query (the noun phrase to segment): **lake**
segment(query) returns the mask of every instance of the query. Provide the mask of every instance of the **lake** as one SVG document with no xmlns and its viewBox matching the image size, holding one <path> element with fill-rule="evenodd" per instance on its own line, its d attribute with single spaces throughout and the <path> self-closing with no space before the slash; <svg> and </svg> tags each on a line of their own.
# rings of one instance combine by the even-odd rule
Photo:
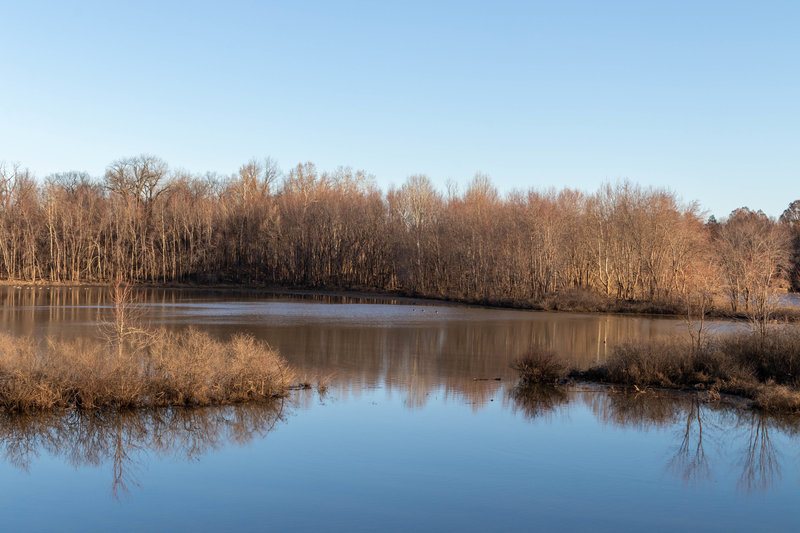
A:
<svg viewBox="0 0 800 533">
<path fill-rule="evenodd" d="M 277 347 L 304 380 L 330 382 L 326 394 L 301 389 L 277 404 L 114 413 L 81 413 L 0 417 L 1 488 L 4 529 L 45 531 L 126 530 L 403 530 L 669 530 L 684 529 L 760 531 L 794 530 L 800 483 L 800 421 L 710 404 L 676 393 L 624 394 L 589 385 L 519 392 L 510 363 L 534 344 L 552 349 L 572 365 L 587 366 L 602 361 L 616 343 L 686 334 L 686 324 L 677 319 L 499 310 L 375 298 L 292 296 L 233 290 L 140 290 L 141 320 L 156 327 L 201 329 L 221 338 L 245 331 Z M 5 288 L 0 289 L 0 328 L 14 333 L 59 338 L 91 335 L 110 312 L 105 290 L 89 288 Z M 732 329 L 731 323 L 715 323 L 717 330 Z"/>
</svg>

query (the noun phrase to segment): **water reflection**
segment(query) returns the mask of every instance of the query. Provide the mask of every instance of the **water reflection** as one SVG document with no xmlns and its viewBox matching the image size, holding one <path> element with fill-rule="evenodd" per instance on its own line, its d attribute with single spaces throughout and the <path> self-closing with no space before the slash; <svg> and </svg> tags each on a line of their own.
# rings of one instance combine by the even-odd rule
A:
<svg viewBox="0 0 800 533">
<path fill-rule="evenodd" d="M 495 310 L 465 307 L 425 307 L 414 301 L 393 302 L 332 297 L 269 295 L 239 291 L 143 289 L 139 294 L 146 320 L 155 326 L 170 328 L 197 327 L 222 338 L 245 331 L 279 349 L 301 376 L 330 378 L 328 393 L 337 403 L 375 394 L 376 388 L 400 397 L 406 409 L 417 410 L 448 401 L 482 411 L 492 400 L 502 400 L 506 408 L 527 420 L 560 424 L 575 406 L 582 405 L 603 425 L 639 431 L 664 430 L 671 435 L 665 468 L 672 476 L 694 485 L 711 482 L 719 465 L 735 464 L 740 472 L 739 489 L 746 492 L 768 490 L 781 475 L 781 458 L 774 434 L 797 441 L 798 423 L 688 399 L 650 393 L 633 395 L 616 394 L 597 389 L 518 389 L 511 362 L 535 344 L 557 352 L 573 365 L 586 366 L 602 361 L 615 343 L 638 339 L 653 339 L 685 331 L 679 320 L 624 316 L 586 315 Z M 191 460 L 231 442 L 241 443 L 265 436 L 284 415 L 272 406 L 250 405 L 189 411 L 184 410 L 19 417 L 0 415 L 0 447 L 10 463 L 24 469 L 41 453 L 57 456 L 74 465 L 110 465 L 113 491 L 117 495 L 136 485 L 137 474 L 151 455 L 180 457 Z M 109 306 L 106 290 L 95 288 L 19 289 L 0 287 L 0 328 L 13 333 L 64 338 L 91 335 Z M 300 410 L 320 402 L 316 395 L 308 394 L 296 398 Z"/>
<path fill-rule="evenodd" d="M 570 401 L 570 396 L 564 388 L 538 384 L 524 387 L 519 386 L 513 387 L 507 397 L 511 399 L 510 405 L 512 412 L 521 414 L 529 420 L 535 420 L 543 417 L 549 419 L 555 413 L 565 409 Z"/>
<path fill-rule="evenodd" d="M 477 410 L 502 394 L 504 387 L 517 379 L 509 364 L 533 345 L 556 351 L 573 365 L 587 366 L 603 360 L 613 345 L 626 340 L 659 338 L 684 331 L 684 325 L 678 320 L 638 317 L 516 311 L 468 307 L 426 306 L 410 300 L 387 301 L 374 298 L 305 295 L 301 297 L 231 289 L 223 290 L 156 289 L 142 288 L 137 292 L 144 320 L 154 326 L 177 329 L 193 326 L 225 339 L 236 333 L 247 332 L 277 348 L 301 376 L 335 376 L 330 391 L 340 397 L 358 396 L 364 390 L 384 387 L 404 395 L 407 406 L 420 409 L 429 403 L 432 390 L 444 390 L 445 398 L 471 403 Z M 70 338 L 80 336 L 96 336 L 97 322 L 104 319 L 110 306 L 105 288 L 22 288 L 0 287 L 0 329 L 17 334 Z"/>
<path fill-rule="evenodd" d="M 765 490 L 771 487 L 776 480 L 780 478 L 781 471 L 779 455 L 770 436 L 770 421 L 757 413 L 750 413 L 742 418 L 742 424 L 746 429 L 748 436 L 747 444 L 744 449 L 743 466 L 738 486 L 749 492 L 756 490 Z"/>
<path fill-rule="evenodd" d="M 6 461 L 18 468 L 28 471 L 32 462 L 43 454 L 59 458 L 76 467 L 109 465 L 112 471 L 111 492 L 116 497 L 127 493 L 131 488 L 139 485 L 137 473 L 146 465 L 149 457 L 165 457 L 192 461 L 221 447 L 230 444 L 243 445 L 266 436 L 286 415 L 286 401 L 190 409 L 181 408 L 152 410 L 87 412 L 76 411 L 37 415 L 0 414 L 0 449 Z"/>
<path fill-rule="evenodd" d="M 685 423 L 678 425 L 679 444 L 668 466 L 671 471 L 678 477 L 682 478 L 685 483 L 696 485 L 711 480 L 711 472 L 709 459 L 705 452 L 704 443 L 704 425 L 708 426 L 709 422 L 706 420 L 705 411 L 699 398 L 693 397 L 687 401 L 688 405 L 685 414 Z"/>
<path fill-rule="evenodd" d="M 714 482 L 716 472 L 736 469 L 740 474 L 731 481 L 744 493 L 763 492 L 772 489 L 781 477 L 783 458 L 780 450 L 795 448 L 800 434 L 800 419 L 775 417 L 730 406 L 706 403 L 698 396 L 653 393 L 633 394 L 614 392 L 595 386 L 565 388 L 537 387 L 512 387 L 504 394 L 505 408 L 531 423 L 563 425 L 575 408 L 591 414 L 601 425 L 644 433 L 657 430 L 667 437 L 647 440 L 665 448 L 664 471 L 686 484 L 695 486 Z M 197 409 L 176 409 L 86 413 L 77 411 L 33 416 L 0 414 L 0 450 L 6 462 L 26 471 L 36 459 L 45 454 L 59 459 L 75 467 L 98 466 L 110 469 L 111 493 L 117 498 L 139 485 L 139 473 L 157 458 L 166 458 L 193 461 L 230 444 L 243 445 L 265 437 L 296 408 L 324 402 L 325 397 L 307 390 L 290 401 Z"/>
<path fill-rule="evenodd" d="M 696 485 L 710 483 L 713 479 L 713 466 L 740 467 L 737 488 L 745 493 L 764 492 L 772 488 L 781 477 L 782 467 L 782 455 L 773 438 L 774 432 L 789 440 L 794 448 L 800 439 L 800 417 L 773 416 L 762 412 L 706 402 L 696 395 L 673 394 L 668 392 L 639 394 L 603 391 L 597 388 L 559 390 L 553 387 L 512 388 L 508 396 L 512 401 L 511 409 L 530 420 L 547 419 L 556 411 L 566 412 L 577 403 L 585 404 L 602 424 L 639 431 L 657 429 L 672 430 L 674 437 L 667 454 L 666 471 L 687 484 Z"/>
</svg>

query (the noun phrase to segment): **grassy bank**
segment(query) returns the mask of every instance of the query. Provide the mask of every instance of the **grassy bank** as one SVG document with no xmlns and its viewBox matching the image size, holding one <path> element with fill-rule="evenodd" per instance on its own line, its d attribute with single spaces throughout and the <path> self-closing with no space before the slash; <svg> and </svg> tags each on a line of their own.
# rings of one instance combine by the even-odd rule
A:
<svg viewBox="0 0 800 533">
<path fill-rule="evenodd" d="M 43 341 L 0 334 L 0 407 L 8 411 L 29 412 L 57 409 L 93 409 L 110 407 L 121 408 L 186 405 L 214 405 L 275 398 L 285 395 L 293 377 L 281 356 L 267 345 L 247 335 L 238 335 L 226 342 L 217 341 L 207 334 L 191 329 L 178 334 L 161 330 L 143 332 L 122 342 L 104 342 L 100 340 L 82 339 L 69 342 Z"/>
<path fill-rule="evenodd" d="M 616 347 L 604 364 L 587 369 L 567 369 L 549 352 L 533 351 L 515 364 L 523 385 L 564 383 L 566 378 L 619 385 L 642 391 L 650 387 L 702 391 L 708 400 L 718 400 L 721 395 L 734 395 L 748 399 L 753 407 L 767 411 L 800 414 L 800 332 L 795 328 L 781 328 L 764 337 L 751 334 L 726 335 L 709 340 L 698 348 L 681 339 L 659 342 L 629 343 Z"/>
</svg>

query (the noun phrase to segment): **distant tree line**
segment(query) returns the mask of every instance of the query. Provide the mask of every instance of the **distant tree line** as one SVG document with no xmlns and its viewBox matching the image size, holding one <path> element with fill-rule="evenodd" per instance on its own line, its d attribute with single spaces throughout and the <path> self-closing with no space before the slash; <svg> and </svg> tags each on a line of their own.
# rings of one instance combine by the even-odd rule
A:
<svg viewBox="0 0 800 533">
<path fill-rule="evenodd" d="M 439 298 L 494 302 L 542 302 L 555 295 L 578 291 L 609 299 L 648 302 L 681 302 L 695 296 L 725 295 L 732 311 L 759 307 L 777 285 L 800 287 L 800 200 L 792 203 L 778 221 L 750 208 L 736 209 L 725 221 L 705 220 L 696 204 L 684 204 L 672 192 L 623 182 L 588 193 L 570 189 L 517 191 L 501 196 L 486 175 L 477 174 L 462 192 L 454 187 L 442 194 L 425 175 L 410 176 L 402 186 L 382 193 L 367 173 L 344 168 L 322 173 L 312 163 L 299 164 L 284 175 L 271 160 L 247 162 L 232 177 L 171 171 L 162 159 L 145 155 L 113 161 L 100 180 L 81 172 L 57 173 L 39 181 L 18 165 L 0 164 L 0 277 L 10 280 L 62 282 L 103 282 L 121 278 L 137 282 L 254 283 L 298 287 L 327 287 L 386 290 Z"/>
</svg>

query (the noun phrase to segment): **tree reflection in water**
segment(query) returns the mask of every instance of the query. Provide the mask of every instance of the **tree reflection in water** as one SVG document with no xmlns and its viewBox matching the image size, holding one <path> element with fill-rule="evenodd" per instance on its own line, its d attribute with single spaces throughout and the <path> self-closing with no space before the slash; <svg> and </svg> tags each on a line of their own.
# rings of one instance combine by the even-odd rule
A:
<svg viewBox="0 0 800 533">
<path fill-rule="evenodd" d="M 704 425 L 708 425 L 702 403 L 696 396 L 688 400 L 685 412 L 685 422 L 679 432 L 679 444 L 675 453 L 668 465 L 670 470 L 677 476 L 682 478 L 685 483 L 695 485 L 711 480 L 711 472 L 709 459 L 705 452 L 704 443 Z"/>
<path fill-rule="evenodd" d="M 780 468 L 779 455 L 770 436 L 770 421 L 756 413 L 749 413 L 750 416 L 741 417 L 743 424 L 746 428 L 749 436 L 743 459 L 743 469 L 739 481 L 739 487 L 749 492 L 760 490 L 764 491 L 772 486 L 776 479 L 780 478 Z"/>
<path fill-rule="evenodd" d="M 511 405 L 512 412 L 519 412 L 529 420 L 533 420 L 545 417 L 548 418 L 554 414 L 558 409 L 565 409 L 569 403 L 570 399 L 568 394 L 563 388 L 550 385 L 536 384 L 527 386 L 517 386 L 511 389 L 508 396 L 512 400 Z"/>
<path fill-rule="evenodd" d="M 179 408 L 148 410 L 55 413 L 36 415 L 22 415 L 0 414 L 0 447 L 6 461 L 23 470 L 29 470 L 32 461 L 43 453 L 62 458 L 75 467 L 104 465 L 109 462 L 112 466 L 112 494 L 117 497 L 128 492 L 130 488 L 139 485 L 137 473 L 143 466 L 147 456 L 171 457 L 192 461 L 229 443 L 240 445 L 265 436 L 285 417 L 286 400 L 270 402 L 200 408 Z"/>
<path fill-rule="evenodd" d="M 43 453 L 57 457 L 76 467 L 111 465 L 112 474 L 111 491 L 116 498 L 138 485 L 138 475 L 149 456 L 168 457 L 191 461 L 231 443 L 242 445 L 266 436 L 285 416 L 289 405 L 302 405 L 304 401 L 317 401 L 315 395 L 299 395 L 293 399 L 264 404 L 257 403 L 196 409 L 182 408 L 155 410 L 51 413 L 36 415 L 13 415 L 0 412 L 0 450 L 6 461 L 18 468 L 28 470 L 32 462 Z M 714 403 L 706 403 L 698 396 L 664 392 L 620 393 L 593 386 L 581 387 L 532 386 L 511 388 L 505 395 L 506 407 L 530 421 L 549 420 L 567 413 L 576 402 L 584 403 L 600 423 L 643 432 L 656 429 L 673 430 L 675 436 L 666 466 L 668 472 L 687 483 L 698 484 L 712 480 L 714 462 L 724 462 L 741 466 L 737 488 L 748 493 L 769 490 L 781 476 L 781 455 L 773 437 L 773 432 L 796 441 L 800 436 L 800 418 L 770 416 L 760 412 Z M 476 381 L 477 401 L 486 392 Z M 713 444 L 711 452 L 707 450 L 709 443 Z M 406 408 L 416 408 L 406 402 Z"/>
<path fill-rule="evenodd" d="M 550 417 L 557 408 L 567 412 L 572 402 L 580 401 L 586 404 L 602 424 L 643 431 L 675 428 L 676 441 L 666 466 L 668 471 L 686 483 L 695 484 L 710 482 L 712 478 L 712 459 L 727 460 L 742 467 L 737 489 L 750 493 L 769 490 L 781 476 L 781 456 L 771 436 L 773 430 L 794 439 L 800 438 L 800 418 L 775 416 L 758 411 L 715 403 L 707 403 L 695 395 L 665 392 L 631 393 L 606 392 L 596 389 L 561 389 L 550 387 L 516 387 L 508 394 L 512 402 L 511 409 L 531 420 Z M 709 442 L 716 444 L 714 453 L 710 457 L 705 448 Z"/>
</svg>

